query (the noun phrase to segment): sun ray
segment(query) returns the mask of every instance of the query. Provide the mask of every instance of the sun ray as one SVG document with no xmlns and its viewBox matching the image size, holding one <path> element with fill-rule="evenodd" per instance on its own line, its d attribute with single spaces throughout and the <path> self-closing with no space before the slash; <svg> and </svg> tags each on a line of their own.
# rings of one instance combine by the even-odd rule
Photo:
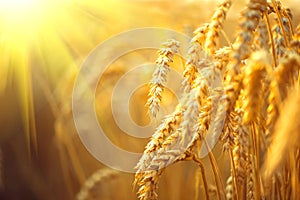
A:
<svg viewBox="0 0 300 200">
<path fill-rule="evenodd" d="M 29 154 L 33 151 L 37 152 L 37 135 L 35 125 L 34 101 L 33 86 L 37 88 L 38 83 L 33 82 L 32 76 L 39 73 L 46 78 L 50 88 L 55 89 L 57 83 L 65 77 L 64 74 L 71 70 L 76 71 L 80 64 L 77 60 L 80 56 L 85 55 L 94 48 L 99 41 L 104 37 L 105 29 L 99 17 L 92 17 L 86 12 L 82 12 L 83 7 L 88 8 L 96 5 L 98 9 L 103 4 L 113 4 L 108 1 L 103 1 L 96 3 L 71 0 L 46 0 L 42 1 L 34 0 L 0 0 L 0 57 L 1 55 L 0 63 L 1 67 L 0 72 L 0 91 L 1 95 L 6 89 L 13 89 L 18 95 L 18 100 L 23 123 L 23 127 L 27 142 Z M 89 37 L 90 33 L 99 35 L 97 37 Z"/>
</svg>

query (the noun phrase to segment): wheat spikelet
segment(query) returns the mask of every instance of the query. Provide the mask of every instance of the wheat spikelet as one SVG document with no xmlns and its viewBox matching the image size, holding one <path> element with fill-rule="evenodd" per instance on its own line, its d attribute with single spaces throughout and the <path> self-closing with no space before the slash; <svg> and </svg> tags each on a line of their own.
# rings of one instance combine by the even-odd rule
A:
<svg viewBox="0 0 300 200">
<path fill-rule="evenodd" d="M 156 191 L 158 187 L 158 181 L 159 177 L 162 172 L 162 170 L 156 170 L 158 171 L 152 170 L 154 171 L 148 171 L 143 175 L 143 179 L 139 182 L 140 188 L 137 194 L 138 194 L 139 199 L 144 200 L 150 199 L 153 200 L 158 199 L 158 195 L 157 195 Z"/>
<path fill-rule="evenodd" d="M 221 65 L 222 67 L 219 69 L 222 71 L 228 63 L 230 60 L 230 55 L 232 52 L 232 48 L 228 46 L 226 46 L 224 47 L 219 49 L 215 51 L 214 55 L 214 59 L 218 61 Z"/>
<path fill-rule="evenodd" d="M 189 96 L 187 103 L 187 106 L 185 112 L 184 110 L 182 121 L 180 125 L 180 129 L 182 130 L 182 134 L 186 135 L 183 138 L 182 136 L 182 141 L 181 141 L 184 146 L 186 146 L 188 142 L 189 142 L 192 135 L 193 135 L 194 129 L 195 124 L 196 124 L 199 113 L 199 104 L 196 98 L 198 98 L 197 97 L 192 90 L 188 96 Z"/>
<path fill-rule="evenodd" d="M 267 128 L 266 134 L 269 138 L 272 135 L 274 126 L 276 120 L 279 115 L 279 107 L 281 100 L 280 92 L 278 86 L 278 84 L 275 77 L 275 72 L 273 71 L 271 72 L 270 72 L 269 76 L 271 80 L 270 85 L 269 95 L 268 98 L 267 117 L 267 124 L 266 122 Z"/>
<path fill-rule="evenodd" d="M 232 200 L 233 198 L 233 189 L 232 176 L 229 176 L 226 182 L 226 199 L 228 200 Z"/>
<path fill-rule="evenodd" d="M 281 34 L 278 33 L 278 28 L 280 31 L 280 28 L 281 27 L 277 26 L 273 29 L 273 37 L 275 38 L 273 38 L 275 46 L 275 53 L 277 57 L 282 57 L 284 53 L 286 47 L 284 45 L 284 40 Z"/>
<path fill-rule="evenodd" d="M 204 24 L 204 25 L 198 28 L 194 31 L 194 36 L 191 40 L 189 49 L 188 50 L 187 59 L 185 63 L 185 68 L 183 74 L 184 79 L 182 84 L 185 93 L 188 93 L 192 88 L 193 83 L 197 76 L 196 74 L 198 71 L 199 67 L 198 63 L 200 60 L 200 54 L 202 50 L 203 43 L 204 43 L 209 24 Z"/>
<path fill-rule="evenodd" d="M 76 197 L 77 200 L 85 200 L 89 198 L 89 193 L 92 189 L 96 187 L 96 185 L 105 180 L 111 179 L 116 177 L 118 174 L 118 172 L 114 170 L 106 168 L 104 169 L 100 169 L 93 173 L 84 183 Z"/>
<path fill-rule="evenodd" d="M 222 25 L 226 17 L 227 12 L 231 6 L 232 4 L 231 0 L 226 0 L 218 6 L 212 17 L 211 21 L 209 25 L 205 42 L 204 46 L 205 46 L 206 53 L 208 53 L 208 55 L 213 55 L 217 47 L 216 42 L 218 40 L 219 36 L 220 29 L 222 28 Z"/>
<path fill-rule="evenodd" d="M 253 156 L 250 156 L 248 160 L 249 164 L 248 163 L 247 174 L 248 174 L 247 179 L 247 190 L 246 197 L 247 195 L 247 200 L 252 200 L 256 199 L 255 196 L 256 192 L 255 194 L 255 187 L 256 185 L 254 177 L 255 173 L 255 170 L 252 169 L 254 169 L 253 164 Z"/>
<path fill-rule="evenodd" d="M 257 51 L 259 49 L 269 50 L 269 44 L 268 29 L 265 21 L 261 21 L 258 26 L 254 40 L 254 43 L 256 46 Z"/>
<path fill-rule="evenodd" d="M 160 107 L 160 103 L 162 98 L 162 93 L 164 89 L 165 84 L 167 80 L 167 75 L 170 68 L 169 63 L 173 62 L 172 58 L 174 54 L 178 52 L 179 45 L 178 41 L 172 39 L 161 45 L 164 47 L 160 50 L 158 52 L 159 55 L 157 60 L 156 61 L 156 67 L 154 71 L 152 76 L 152 80 L 150 82 L 150 86 L 149 97 L 147 103 L 149 107 L 149 112 L 152 117 L 156 117 Z"/>
<path fill-rule="evenodd" d="M 275 50 L 276 54 L 278 57 L 282 57 L 284 55 L 286 47 L 287 47 L 285 43 L 284 37 L 284 33 L 282 31 L 277 18 L 277 23 L 273 28 L 272 30 L 274 43 L 275 45 Z M 287 18 L 283 17 L 283 24 L 287 25 Z M 289 31 L 288 30 L 284 30 L 287 31 Z M 285 28 L 286 29 L 286 25 Z"/>
<path fill-rule="evenodd" d="M 234 127 L 236 124 L 235 120 L 236 120 L 234 112 L 230 112 L 229 115 L 227 113 L 227 117 L 226 124 L 224 130 L 222 134 L 221 140 L 223 144 L 223 152 L 231 151 L 233 149 L 234 143 L 234 137 L 235 137 L 233 133 Z"/>
<path fill-rule="evenodd" d="M 300 57 L 298 54 L 290 52 L 288 52 L 286 57 L 281 60 L 279 66 L 277 67 L 275 72 L 276 78 L 281 96 L 281 100 L 283 101 L 286 98 L 287 94 L 288 88 L 292 86 L 292 85 L 295 81 L 295 78 L 300 68 Z"/>
<path fill-rule="evenodd" d="M 184 92 L 187 93 L 191 90 L 193 83 L 193 82 L 196 78 L 196 75 L 195 75 L 197 72 L 199 57 L 199 53 L 201 50 L 201 48 L 199 44 L 195 43 L 196 44 L 192 44 L 192 45 L 189 49 L 188 56 L 185 65 L 185 69 L 183 73 L 184 79 L 182 84 L 184 89 Z"/>
<path fill-rule="evenodd" d="M 206 36 L 208 31 L 209 25 L 209 23 L 204 23 L 203 25 L 194 30 L 194 36 L 191 40 L 191 44 L 199 44 L 203 49 L 204 45 Z"/>
</svg>

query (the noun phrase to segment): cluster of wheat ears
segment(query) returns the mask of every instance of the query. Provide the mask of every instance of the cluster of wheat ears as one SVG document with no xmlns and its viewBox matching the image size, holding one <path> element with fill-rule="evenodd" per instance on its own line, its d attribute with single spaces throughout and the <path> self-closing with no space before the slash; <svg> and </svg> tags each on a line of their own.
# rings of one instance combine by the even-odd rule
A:
<svg viewBox="0 0 300 200">
<path fill-rule="evenodd" d="M 179 103 L 173 113 L 166 116 L 149 141 L 141 158 L 136 167 L 137 171 L 135 177 L 134 185 L 138 187 L 138 199 L 158 199 L 157 189 L 160 177 L 166 167 L 180 161 L 193 161 L 199 165 L 201 180 L 204 188 L 202 196 L 209 199 L 206 169 L 201 160 L 201 148 L 206 147 L 212 168 L 218 199 L 299 199 L 300 187 L 300 104 L 299 88 L 300 80 L 299 76 L 300 64 L 300 26 L 293 28 L 291 11 L 283 6 L 280 1 L 250 0 L 241 14 L 236 40 L 221 48 L 218 44 L 220 34 L 226 36 L 222 28 L 226 15 L 232 4 L 232 0 L 226 0 L 216 8 L 210 22 L 196 29 L 188 51 L 183 74 L 184 80 L 182 84 L 184 90 Z M 163 44 L 163 48 L 158 52 L 159 56 L 156 62 L 156 67 L 151 81 L 148 102 L 150 116 L 155 117 L 159 110 L 165 83 L 173 60 L 173 56 L 179 51 L 180 43 L 172 39 Z M 211 141 L 206 141 L 209 133 L 212 140 L 223 146 L 223 153 L 230 158 L 230 176 L 225 180 L 221 177 L 219 167 L 213 154 L 209 149 Z"/>
</svg>

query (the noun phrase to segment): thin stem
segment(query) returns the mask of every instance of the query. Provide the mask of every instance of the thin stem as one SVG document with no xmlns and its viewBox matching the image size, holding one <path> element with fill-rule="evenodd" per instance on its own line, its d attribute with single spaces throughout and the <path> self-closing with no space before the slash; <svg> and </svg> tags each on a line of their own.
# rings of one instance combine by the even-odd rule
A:
<svg viewBox="0 0 300 200">
<path fill-rule="evenodd" d="M 272 177 L 272 184 L 271 188 L 272 186 L 271 191 L 271 200 L 275 200 L 276 188 L 276 182 L 274 177 Z"/>
<path fill-rule="evenodd" d="M 277 65 L 277 58 L 276 54 L 274 41 L 273 36 L 271 29 L 270 21 L 267 13 L 265 11 L 264 15 L 264 18 L 266 23 L 269 36 L 271 43 L 272 53 L 273 59 L 274 69 Z"/>
<path fill-rule="evenodd" d="M 202 162 L 194 155 L 193 156 L 193 160 L 198 164 L 200 169 L 201 175 L 203 182 L 205 192 L 205 196 L 206 200 L 209 200 L 209 195 L 208 191 L 209 191 L 207 182 L 206 180 L 205 169 Z"/>
<path fill-rule="evenodd" d="M 220 31 L 228 44 L 231 48 L 233 50 L 234 49 L 231 42 L 230 42 L 229 38 L 226 33 L 222 28 Z"/>
<path fill-rule="evenodd" d="M 237 178 L 235 169 L 234 165 L 233 154 L 231 149 L 229 149 L 231 164 L 232 173 L 232 177 L 234 189 L 235 195 L 237 198 L 237 200 L 239 200 L 241 196 L 239 195 L 244 193 L 240 192 L 243 191 L 243 186 L 242 184 L 240 190 L 238 193 L 237 187 L 238 189 L 237 184 Z"/>
<path fill-rule="evenodd" d="M 259 199 L 260 199 L 261 195 L 261 183 L 259 175 L 260 171 L 260 155 L 259 140 L 259 136 L 257 134 L 256 127 L 255 123 L 252 123 L 251 125 L 252 139 L 254 151 L 254 155 L 253 157 L 254 161 L 253 163 L 255 171 L 255 179 L 257 188 L 256 189 L 256 198 Z"/>
<path fill-rule="evenodd" d="M 297 89 L 296 87 L 297 93 L 297 95 L 299 95 L 300 81 L 300 70 L 298 70 L 298 78 L 297 83 L 298 81 L 297 85 Z"/>
<path fill-rule="evenodd" d="M 282 197 L 280 186 L 280 181 L 277 174 L 276 176 L 275 174 L 276 178 L 276 182 L 277 184 L 276 185 L 278 193 L 278 200 L 283 200 Z"/>
<path fill-rule="evenodd" d="M 292 34 L 293 36 L 294 34 L 294 32 L 291 18 L 290 17 L 286 12 L 285 9 L 283 12 L 284 16 L 288 19 L 289 27 Z"/>
<path fill-rule="evenodd" d="M 217 191 L 219 199 L 222 199 L 222 197 L 225 197 L 225 188 L 222 182 L 219 172 L 218 166 L 213 154 L 212 153 L 210 148 L 205 138 L 204 137 L 204 142 L 208 152 L 209 157 L 212 167 L 214 175 L 214 178 L 216 183 Z M 219 183 L 220 181 L 220 185 Z"/>
<path fill-rule="evenodd" d="M 271 0 L 274 7 L 276 13 L 278 17 L 280 27 L 282 31 L 284 39 L 285 45 L 287 48 L 288 46 L 288 40 L 284 30 L 284 27 L 282 22 L 282 18 L 277 6 L 277 2 L 276 4 L 275 0 Z"/>
<path fill-rule="evenodd" d="M 291 179 L 292 185 L 292 193 L 291 195 L 293 199 L 296 199 L 297 198 L 297 194 L 298 194 L 297 188 L 299 188 L 299 178 L 297 172 L 297 167 L 296 160 L 294 159 L 290 159 L 291 171 L 291 177 L 292 181 Z M 290 152 L 290 156 L 291 158 L 295 157 L 296 159 L 296 149 L 295 152 L 293 151 Z"/>
</svg>

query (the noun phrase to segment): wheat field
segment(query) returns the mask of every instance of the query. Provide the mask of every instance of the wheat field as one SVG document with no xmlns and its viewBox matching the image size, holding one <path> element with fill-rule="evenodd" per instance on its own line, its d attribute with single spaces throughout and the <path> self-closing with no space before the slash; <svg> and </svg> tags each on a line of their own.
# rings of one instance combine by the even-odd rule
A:
<svg viewBox="0 0 300 200">
<path fill-rule="evenodd" d="M 19 1 L 13 5 L 1 3 L 1 22 L 0 43 L 1 47 L 0 116 L 0 199 L 11 200 L 25 199 L 92 200 L 137 199 L 144 200 L 167 199 L 215 199 L 219 200 L 266 199 L 275 200 L 300 199 L 300 76 L 300 12 L 297 1 L 253 0 L 244 1 L 230 0 L 207 1 L 203 0 L 169 1 L 140 0 L 68 1 L 59 2 L 47 0 L 45 4 L 39 3 L 39 7 L 29 6 L 29 1 L 24 4 Z M 113 61 L 98 80 L 94 98 L 95 115 L 107 138 L 115 145 L 127 151 L 140 153 L 139 159 L 135 161 L 133 172 L 118 170 L 118 166 L 110 166 L 98 160 L 85 145 L 75 120 L 73 99 L 74 87 L 82 65 L 91 63 L 86 61 L 99 44 L 120 32 L 145 27 L 158 27 L 171 29 L 190 37 L 186 45 L 171 36 L 161 44 L 159 50 L 146 48 L 129 52 Z M 126 123 L 121 128 L 117 119 L 122 118 L 125 107 L 115 113 L 113 106 L 127 101 L 121 92 L 117 100 L 113 99 L 115 86 L 139 65 L 146 64 L 138 74 L 123 82 L 123 93 L 127 93 L 126 83 L 144 82 L 131 95 L 126 109 L 137 127 L 150 126 L 146 129 L 135 128 Z M 128 47 L 121 43 L 116 43 L 117 49 L 106 49 L 99 60 Z M 127 134 L 125 129 L 134 131 L 147 130 L 151 136 L 138 138 Z M 123 160 L 122 155 L 104 151 L 105 157 L 113 160 Z M 180 91 L 178 96 L 167 87 L 177 85 Z M 172 79 L 173 70 L 180 74 L 181 82 Z M 139 39 L 131 37 L 129 43 L 133 44 Z M 85 120 L 86 127 L 92 126 L 91 121 Z"/>
</svg>

